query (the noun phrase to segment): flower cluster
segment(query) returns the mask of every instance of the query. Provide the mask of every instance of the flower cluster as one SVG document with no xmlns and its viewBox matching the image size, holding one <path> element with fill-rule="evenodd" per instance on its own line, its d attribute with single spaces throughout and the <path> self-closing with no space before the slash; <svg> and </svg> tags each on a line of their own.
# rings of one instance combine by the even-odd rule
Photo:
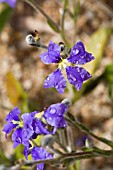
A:
<svg viewBox="0 0 113 170">
<path fill-rule="evenodd" d="M 16 4 L 16 0 L 0 0 L 0 2 L 4 2 L 9 4 L 12 8 L 14 8 Z"/>
<path fill-rule="evenodd" d="M 78 66 L 71 66 L 71 64 L 80 65 L 82 65 L 94 59 L 94 58 L 91 53 L 86 52 L 84 46 L 82 42 L 77 42 L 70 51 L 69 53 L 67 49 L 61 42 L 59 45 L 54 43 L 51 40 L 48 46 L 47 51 L 47 52 L 42 53 L 40 56 L 41 60 L 46 64 L 57 63 L 58 65 L 58 66 L 57 70 L 56 70 L 47 77 L 44 83 L 44 87 L 46 88 L 50 88 L 52 87 L 56 88 L 57 91 L 62 94 L 63 93 L 65 88 L 66 88 L 66 81 L 62 73 L 61 72 L 62 68 L 64 67 L 66 71 L 68 82 L 69 80 L 70 84 L 74 85 L 77 90 L 79 91 L 82 87 L 83 82 L 90 78 L 91 76 L 91 74 L 83 68 Z"/>
<path fill-rule="evenodd" d="M 68 125 L 67 124 L 64 118 L 64 115 L 67 111 L 69 107 L 65 101 L 65 100 L 60 103 L 54 104 L 53 104 L 49 107 L 44 110 L 45 111 L 40 112 L 36 111 L 29 113 L 25 113 L 21 115 L 20 112 L 19 108 L 15 108 L 8 114 L 6 118 L 7 124 L 5 124 L 3 130 L 6 134 L 6 137 L 12 130 L 14 131 L 12 134 L 12 140 L 14 143 L 14 148 L 18 146 L 19 144 L 23 144 L 24 146 L 24 154 L 26 158 L 27 159 L 28 159 L 28 155 L 31 154 L 33 160 L 39 160 L 43 159 L 52 158 L 53 156 L 52 154 L 47 151 L 42 147 L 38 146 L 34 146 L 34 144 L 32 141 L 38 137 L 40 135 L 55 134 L 57 128 L 64 128 Z M 44 164 L 38 164 L 37 167 L 37 169 L 43 170 Z"/>
</svg>

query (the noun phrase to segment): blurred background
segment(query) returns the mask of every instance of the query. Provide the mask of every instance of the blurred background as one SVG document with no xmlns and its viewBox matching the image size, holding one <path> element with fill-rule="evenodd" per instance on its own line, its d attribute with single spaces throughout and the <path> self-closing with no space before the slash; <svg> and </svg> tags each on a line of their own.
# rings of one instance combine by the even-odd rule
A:
<svg viewBox="0 0 113 170">
<path fill-rule="evenodd" d="M 47 18 L 38 10 L 37 11 L 27 3 L 21 0 L 18 0 L 16 4 L 15 8 L 10 8 L 8 4 L 0 3 L 0 164 L 4 164 L 9 165 L 13 165 L 17 159 L 21 158 L 22 152 L 21 148 L 18 147 L 15 152 L 13 149 L 13 145 L 11 141 L 11 136 L 6 140 L 3 132 L 2 131 L 5 121 L 6 116 L 16 105 L 24 112 L 28 112 L 36 110 L 43 110 L 43 108 L 57 102 L 61 102 L 65 98 L 71 99 L 73 104 L 70 110 L 70 112 L 78 118 L 82 123 L 91 128 L 96 135 L 104 137 L 113 141 L 113 62 L 113 0 L 72 0 L 68 1 L 62 0 L 35 0 L 34 2 L 58 25 L 62 28 L 61 32 L 55 29 L 51 23 L 47 22 Z M 41 53 L 45 51 L 44 49 L 37 48 L 30 46 L 26 43 L 25 39 L 28 34 L 34 35 L 34 30 L 37 30 L 42 41 L 47 46 L 50 40 L 56 43 L 63 42 L 70 48 L 78 41 L 81 40 L 85 45 L 87 51 L 92 53 L 95 57 L 95 60 L 84 66 L 92 75 L 92 79 L 85 83 L 81 92 L 78 92 L 69 85 L 64 94 L 60 95 L 55 89 L 43 89 L 43 82 L 48 75 L 55 70 L 56 65 L 44 65 L 39 57 Z M 113 170 L 113 158 L 94 158 L 92 159 L 80 161 L 79 167 L 76 167 L 77 170 Z M 74 130 L 73 133 L 75 137 L 74 144 L 76 148 L 80 149 L 77 145 L 78 140 L 82 141 L 84 134 L 78 131 Z M 109 149 L 107 146 L 97 141 L 92 141 L 99 147 L 105 149 Z M 45 169 L 53 169 L 46 165 Z"/>
</svg>

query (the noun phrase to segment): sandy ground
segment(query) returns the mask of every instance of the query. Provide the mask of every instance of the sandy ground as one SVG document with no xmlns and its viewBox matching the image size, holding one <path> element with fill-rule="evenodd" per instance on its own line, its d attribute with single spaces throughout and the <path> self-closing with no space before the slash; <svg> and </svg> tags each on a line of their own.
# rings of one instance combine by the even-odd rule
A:
<svg viewBox="0 0 113 170">
<path fill-rule="evenodd" d="M 32 47 L 26 44 L 25 38 L 30 32 L 34 32 L 35 29 L 39 31 L 40 36 L 43 42 L 46 44 L 51 40 L 57 43 L 63 40 L 60 35 L 51 30 L 51 29 L 47 24 L 45 18 L 39 13 L 41 12 L 36 13 L 30 6 L 23 2 L 19 1 L 16 7 L 12 12 L 10 18 L 8 22 L 4 28 L 0 36 L 0 103 L 0 130 L 1 132 L 5 121 L 6 114 L 15 106 L 11 102 L 8 96 L 6 86 L 6 78 L 7 72 L 12 71 L 16 78 L 21 84 L 23 88 L 29 96 L 29 100 L 35 103 L 34 109 L 40 109 L 40 110 L 49 105 L 60 101 L 67 96 L 58 94 L 57 92 L 50 89 L 46 89 L 42 88 L 43 84 L 44 78 L 57 67 L 53 65 L 48 66 L 43 64 L 40 60 L 39 56 L 43 50 Z M 107 85 L 105 82 L 101 82 L 91 93 L 75 102 L 70 110 L 80 120 L 93 130 L 95 134 L 105 137 L 108 139 L 113 140 L 113 101 L 109 98 L 108 93 Z M 113 8 L 113 4 L 112 0 L 107 1 L 99 1 L 91 0 L 87 1 L 83 0 L 81 2 L 81 10 L 78 16 L 76 24 L 76 31 L 74 24 L 67 15 L 65 27 L 67 35 L 71 42 L 74 42 L 73 35 L 74 29 L 76 32 L 76 39 L 82 39 L 87 42 L 87 38 L 99 28 L 105 25 L 110 25 L 113 21 L 112 22 L 113 14 L 112 10 Z M 100 158 L 96 159 L 85 160 L 81 161 L 81 170 L 113 170 L 113 159 Z M 48 15 L 50 15 L 58 24 L 60 21 L 60 14 L 62 6 L 60 2 L 55 0 L 53 1 L 44 0 L 42 1 L 37 1 Z M 107 44 L 103 57 L 99 66 L 95 74 L 96 77 L 100 74 L 107 64 L 113 64 L 113 35 L 111 35 Z M 2 149 L 9 158 L 13 152 L 11 139 L 6 140 L 3 133 L 1 133 L 0 144 Z M 94 141 L 94 142 L 98 147 L 103 148 L 107 147 L 101 143 Z M 78 130 L 73 133 L 77 133 L 76 137 L 79 135 Z M 1 10 L 3 6 L 0 3 Z M 66 93 L 68 98 L 70 94 Z M 73 6 L 70 4 L 70 8 Z"/>
</svg>

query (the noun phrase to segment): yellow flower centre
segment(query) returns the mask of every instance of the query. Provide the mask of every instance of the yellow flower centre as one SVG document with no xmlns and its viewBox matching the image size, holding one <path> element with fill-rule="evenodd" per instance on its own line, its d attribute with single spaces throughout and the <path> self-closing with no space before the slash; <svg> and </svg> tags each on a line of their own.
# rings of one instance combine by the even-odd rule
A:
<svg viewBox="0 0 113 170">
<path fill-rule="evenodd" d="M 58 66 L 60 69 L 65 68 L 66 68 L 66 67 L 68 64 L 67 59 L 61 59 L 60 63 L 59 61 L 59 66 Z"/>
<path fill-rule="evenodd" d="M 12 120 L 12 123 L 15 124 L 19 124 L 20 121 L 18 121 Z"/>
<path fill-rule="evenodd" d="M 36 118 L 40 119 L 44 113 L 44 111 L 40 112 L 35 115 L 35 119 Z"/>
<path fill-rule="evenodd" d="M 24 125 L 23 121 L 20 121 L 19 123 L 19 127 L 23 127 Z"/>
</svg>

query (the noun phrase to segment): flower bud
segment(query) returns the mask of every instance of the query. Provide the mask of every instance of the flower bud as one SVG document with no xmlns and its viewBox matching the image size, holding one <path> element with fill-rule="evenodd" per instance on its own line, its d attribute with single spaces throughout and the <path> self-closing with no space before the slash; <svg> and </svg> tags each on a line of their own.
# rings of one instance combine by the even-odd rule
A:
<svg viewBox="0 0 113 170">
<path fill-rule="evenodd" d="M 35 38 L 30 34 L 26 36 L 26 40 L 27 44 L 31 45 L 35 45 L 36 43 Z"/>
<path fill-rule="evenodd" d="M 67 98 L 65 99 L 60 103 L 66 104 L 69 108 L 72 104 L 71 101 Z"/>
<path fill-rule="evenodd" d="M 41 143 L 41 145 L 44 147 L 48 146 L 52 146 L 54 142 L 54 139 L 52 135 L 50 134 L 46 135 L 42 138 Z"/>
</svg>

